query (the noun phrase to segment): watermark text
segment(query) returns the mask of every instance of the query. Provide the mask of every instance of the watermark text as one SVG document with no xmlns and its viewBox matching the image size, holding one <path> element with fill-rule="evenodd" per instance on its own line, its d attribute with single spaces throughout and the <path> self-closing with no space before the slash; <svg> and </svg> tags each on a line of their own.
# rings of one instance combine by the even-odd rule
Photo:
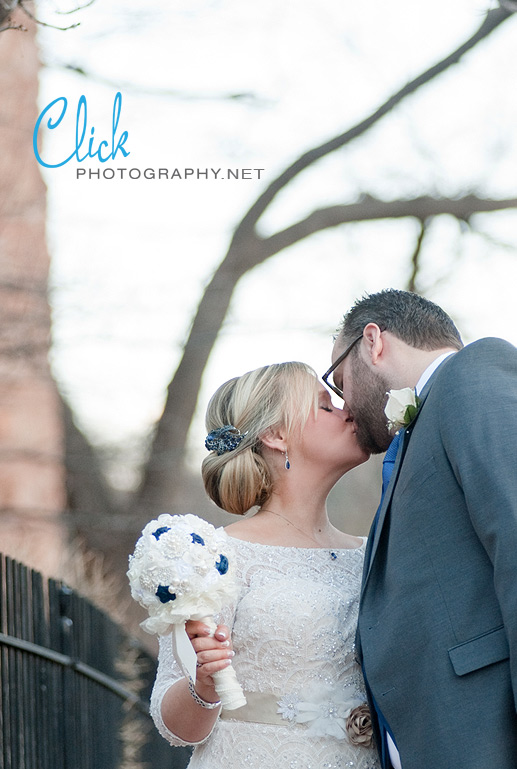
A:
<svg viewBox="0 0 517 769">
<path fill-rule="evenodd" d="M 265 169 L 261 168 L 195 168 L 191 167 L 177 168 L 167 168 L 163 167 L 157 168 L 148 167 L 143 169 L 137 168 L 115 168 L 111 167 L 99 168 L 91 168 L 77 167 L 76 172 L 76 179 L 89 180 L 137 179 L 156 180 L 195 180 L 260 180 Z"/>
</svg>

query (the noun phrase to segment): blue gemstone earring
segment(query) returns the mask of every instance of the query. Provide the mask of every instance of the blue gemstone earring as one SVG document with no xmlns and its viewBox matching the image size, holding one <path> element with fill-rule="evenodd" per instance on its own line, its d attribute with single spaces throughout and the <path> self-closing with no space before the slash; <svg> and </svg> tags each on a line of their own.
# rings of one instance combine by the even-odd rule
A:
<svg viewBox="0 0 517 769">
<path fill-rule="evenodd" d="M 285 469 L 288 470 L 289 470 L 291 466 L 290 463 L 287 450 L 284 452 L 285 458 Z"/>
</svg>

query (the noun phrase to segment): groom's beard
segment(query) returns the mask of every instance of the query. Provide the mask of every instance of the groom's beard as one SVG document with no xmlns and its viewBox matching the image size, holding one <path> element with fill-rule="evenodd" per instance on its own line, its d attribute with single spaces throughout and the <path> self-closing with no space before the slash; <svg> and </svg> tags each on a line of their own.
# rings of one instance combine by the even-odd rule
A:
<svg viewBox="0 0 517 769">
<path fill-rule="evenodd" d="M 386 451 L 392 439 L 387 427 L 387 419 L 384 412 L 386 401 L 386 394 L 391 387 L 382 375 L 374 374 L 358 355 L 352 363 L 352 390 L 353 402 L 350 407 L 357 429 L 357 440 L 362 449 L 370 453 L 377 454 Z"/>
</svg>

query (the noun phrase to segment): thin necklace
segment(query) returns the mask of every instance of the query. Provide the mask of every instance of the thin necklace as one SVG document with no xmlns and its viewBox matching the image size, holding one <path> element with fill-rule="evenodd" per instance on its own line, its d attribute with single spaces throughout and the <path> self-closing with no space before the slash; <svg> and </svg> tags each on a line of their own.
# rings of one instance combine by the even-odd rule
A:
<svg viewBox="0 0 517 769">
<path fill-rule="evenodd" d="M 329 548 L 321 547 L 321 543 L 319 543 L 309 534 L 303 530 L 291 521 L 286 517 L 281 514 L 271 510 L 262 508 L 261 512 L 268 512 L 282 519 L 292 526 L 296 529 L 306 537 L 310 539 L 317 545 L 319 549 L 325 550 Z M 337 554 L 331 550 L 330 555 L 333 560 L 337 559 Z"/>
</svg>

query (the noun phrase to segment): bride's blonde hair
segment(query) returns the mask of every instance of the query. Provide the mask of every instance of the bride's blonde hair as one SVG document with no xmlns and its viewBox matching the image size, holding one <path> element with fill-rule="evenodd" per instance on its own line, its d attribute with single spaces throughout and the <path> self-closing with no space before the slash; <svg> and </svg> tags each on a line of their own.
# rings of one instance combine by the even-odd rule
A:
<svg viewBox="0 0 517 769">
<path fill-rule="evenodd" d="M 254 506 L 264 504 L 272 494 L 272 481 L 270 469 L 262 454 L 261 438 L 269 429 L 284 428 L 288 439 L 296 430 L 301 431 L 311 411 L 317 412 L 318 392 L 317 375 L 311 367 L 298 361 L 265 366 L 228 381 L 219 388 L 209 402 L 206 417 L 206 427 L 208 433 L 229 424 L 245 435 L 236 449 L 218 455 L 214 450 L 202 462 L 202 475 L 207 495 L 221 508 L 231 513 L 242 515 Z"/>
</svg>

